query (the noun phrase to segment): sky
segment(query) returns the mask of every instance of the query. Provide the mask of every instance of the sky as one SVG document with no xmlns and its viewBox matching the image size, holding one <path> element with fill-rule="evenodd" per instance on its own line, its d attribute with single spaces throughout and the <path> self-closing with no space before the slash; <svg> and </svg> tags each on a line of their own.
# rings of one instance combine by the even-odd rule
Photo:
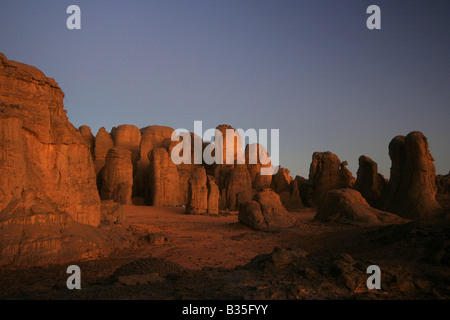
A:
<svg viewBox="0 0 450 320">
<path fill-rule="evenodd" d="M 64 103 L 69 119 L 74 126 L 89 125 L 94 135 L 102 125 L 108 130 L 121 124 L 133 124 L 140 128 L 154 124 L 193 130 L 195 120 L 203 121 L 203 130 L 222 124 L 244 129 L 280 129 L 280 164 L 290 170 L 293 177 L 298 174 L 307 178 L 313 152 L 330 151 L 349 163 L 348 167 L 356 178 L 359 155 L 367 155 L 378 163 L 379 171 L 389 178 L 390 160 L 388 154 L 388 143 L 396 136 L 419 130 L 427 137 L 438 174 L 447 174 L 450 169 L 449 131 L 450 119 L 450 0 L 398 0 L 394 1 L 364 0 L 149 0 L 69 0 L 1 0 L 0 5 L 0 51 L 10 59 L 35 66 L 56 80 L 65 94 Z M 381 30 L 370 30 L 366 27 L 367 7 L 374 4 L 381 8 Z M 81 10 L 81 30 L 69 30 L 66 25 L 68 5 L 78 5 Z"/>
</svg>

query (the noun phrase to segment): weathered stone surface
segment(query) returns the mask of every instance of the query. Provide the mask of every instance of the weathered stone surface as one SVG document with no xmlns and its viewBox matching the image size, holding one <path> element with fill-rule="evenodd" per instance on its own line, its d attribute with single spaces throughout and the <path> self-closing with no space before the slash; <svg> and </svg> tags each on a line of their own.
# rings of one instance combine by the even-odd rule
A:
<svg viewBox="0 0 450 320">
<path fill-rule="evenodd" d="M 371 207 L 358 191 L 347 188 L 346 189 L 332 190 L 328 192 L 319 206 L 318 211 L 314 219 L 329 222 L 335 222 L 358 225 L 376 225 L 400 223 L 406 222 L 407 221 L 396 215 L 376 209 Z"/>
<path fill-rule="evenodd" d="M 139 196 L 143 194 L 138 189 L 137 176 L 138 172 L 137 171 L 138 161 L 140 160 L 141 132 L 135 125 L 124 124 L 114 128 L 114 134 L 111 135 L 113 139 L 115 147 L 120 147 L 131 151 L 131 159 L 133 167 L 133 196 Z"/>
<path fill-rule="evenodd" d="M 294 180 L 297 182 L 298 190 L 299 190 L 299 194 L 303 204 L 308 207 L 310 207 L 314 206 L 314 190 L 310 184 L 309 185 L 308 180 L 303 177 L 297 175 Z"/>
<path fill-rule="evenodd" d="M 67 213 L 77 222 L 97 226 L 100 221 L 100 203 L 96 187 L 92 160 L 89 153 L 89 149 L 79 131 L 70 124 L 63 108 L 63 100 L 64 94 L 53 79 L 47 77 L 36 68 L 9 60 L 1 53 L 0 58 L 0 115 L 4 118 L 16 118 L 21 120 L 4 120 L 6 128 L 2 130 L 5 134 L 2 138 L 2 151 L 9 148 L 9 152 L 1 151 L 2 163 L 9 163 L 11 167 L 1 166 L 6 172 L 1 174 L 3 190 L 6 194 L 10 179 L 16 180 L 24 173 L 10 173 L 26 168 L 26 178 L 20 177 L 24 185 L 29 185 L 32 189 L 42 191 L 49 200 L 53 202 L 57 209 Z M 8 196 L 12 201 L 19 195 L 15 194 Z M 10 137 L 16 142 L 22 144 L 14 145 L 10 142 Z M 3 201 L 0 210 L 9 204 Z M 18 164 L 17 170 L 14 161 Z"/>
<path fill-rule="evenodd" d="M 176 166 L 172 161 L 169 154 L 165 148 L 154 148 L 150 154 L 150 177 L 151 204 L 155 206 L 161 206 L 178 205 L 183 204 L 180 196 L 179 187 L 179 178 Z"/>
<path fill-rule="evenodd" d="M 284 207 L 288 210 L 294 210 L 299 209 L 304 207 L 299 193 L 298 186 L 296 181 L 292 180 L 289 184 L 288 189 L 279 193 L 280 199 Z"/>
<path fill-rule="evenodd" d="M 110 133 L 108 133 L 104 127 L 101 127 L 98 132 L 95 138 L 94 155 L 94 159 L 95 171 L 97 175 L 101 170 L 105 164 L 105 161 L 107 153 L 114 145 L 113 139 L 111 137 Z"/>
<path fill-rule="evenodd" d="M 120 147 L 113 147 L 108 152 L 106 158 L 105 165 L 102 169 L 99 175 L 99 183 L 100 195 L 102 200 L 113 200 L 121 204 L 132 204 L 133 169 L 131 151 Z"/>
<path fill-rule="evenodd" d="M 246 164 L 250 174 L 252 182 L 252 186 L 255 191 L 260 191 L 271 186 L 272 180 L 272 175 L 261 175 L 261 168 L 271 168 L 271 162 L 266 149 L 262 145 L 258 144 L 250 144 L 246 146 L 245 153 Z M 257 163 L 250 163 L 255 162 Z"/>
<path fill-rule="evenodd" d="M 288 169 L 284 168 L 279 168 L 278 172 L 274 175 L 273 174 L 272 183 L 272 189 L 278 194 L 279 194 L 284 191 L 288 191 L 290 182 L 293 180 L 290 176 L 290 172 Z"/>
<path fill-rule="evenodd" d="M 94 156 L 95 138 L 93 135 L 89 126 L 84 125 L 79 127 L 79 130 L 81 134 L 88 146 L 89 146 L 92 157 L 94 160 Z"/>
<path fill-rule="evenodd" d="M 270 189 L 266 189 L 254 195 L 253 201 L 249 201 L 240 205 L 238 218 L 240 222 L 256 230 L 269 231 L 287 227 L 292 227 L 295 223 L 295 218 L 289 214 L 282 204 L 278 195 Z"/>
<path fill-rule="evenodd" d="M 207 210 L 208 214 L 218 214 L 219 212 L 219 197 L 220 195 L 218 186 L 216 185 L 214 177 L 208 175 L 207 177 L 208 197 L 208 206 Z"/>
<path fill-rule="evenodd" d="M 313 190 L 314 196 L 313 200 L 315 204 L 318 204 L 329 190 L 338 189 L 348 187 L 352 187 L 354 183 L 354 179 L 346 167 L 347 163 L 345 161 L 341 163 L 338 157 L 334 154 L 330 152 L 315 152 L 310 166 L 309 179 L 308 184 Z"/>
<path fill-rule="evenodd" d="M 407 136 L 397 136 L 389 143 L 389 155 L 392 161 L 389 184 L 388 185 L 385 200 L 384 198 L 382 209 L 399 215 L 408 218 L 428 218 L 437 216 L 443 211 L 435 199 L 437 189 L 435 179 L 435 168 L 433 162 L 434 160 L 429 151 L 427 138 L 420 132 L 410 132 Z"/>
<path fill-rule="evenodd" d="M 186 214 L 202 214 L 207 213 L 208 209 L 208 195 L 207 178 L 205 170 L 202 166 L 194 169 L 189 180 L 189 196 L 188 203 L 186 207 Z"/>
<path fill-rule="evenodd" d="M 226 206 L 229 210 L 234 211 L 240 210 L 239 209 L 240 204 L 251 200 L 252 196 L 252 191 L 251 178 L 246 165 L 236 165 L 232 170 L 228 182 L 226 190 Z"/>
<path fill-rule="evenodd" d="M 105 241 L 104 234 L 96 227 L 100 225 L 100 199 L 97 191 L 94 167 L 89 148 L 80 132 L 69 123 L 63 105 L 64 94 L 53 79 L 47 77 L 36 68 L 8 60 L 0 53 L 0 245 L 0 264 L 30 265 L 63 262 L 94 257 L 108 253 L 111 248 Z"/>
<path fill-rule="evenodd" d="M 163 147 L 163 141 L 168 138 L 170 139 L 173 129 L 169 127 L 153 125 L 140 129 L 141 135 L 141 140 L 139 149 L 140 151 L 140 157 L 137 163 L 135 182 L 135 190 L 136 196 L 145 197 L 147 203 L 151 204 L 151 192 L 149 187 L 150 183 L 149 180 L 150 160 L 148 156 L 153 149 Z"/>
<path fill-rule="evenodd" d="M 379 203 L 387 184 L 387 182 L 383 176 L 378 173 L 377 163 L 368 157 L 363 155 L 359 159 L 359 166 L 357 174 L 357 178 L 354 187 L 354 189 L 360 192 L 361 194 L 371 206 L 375 206 Z"/>
<path fill-rule="evenodd" d="M 137 162 L 140 158 L 140 153 L 141 135 L 140 131 L 136 126 L 124 124 L 125 125 L 119 125 L 115 131 L 113 138 L 114 144 L 116 147 L 120 147 L 131 151 L 132 162 Z"/>
</svg>

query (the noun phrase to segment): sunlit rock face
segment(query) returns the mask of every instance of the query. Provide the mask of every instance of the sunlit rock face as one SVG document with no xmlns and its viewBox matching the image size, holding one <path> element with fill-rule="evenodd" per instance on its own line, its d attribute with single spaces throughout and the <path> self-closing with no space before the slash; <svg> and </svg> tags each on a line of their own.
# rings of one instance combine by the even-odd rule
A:
<svg viewBox="0 0 450 320">
<path fill-rule="evenodd" d="M 97 255 L 100 250 L 97 236 L 93 231 L 100 223 L 100 199 L 97 191 L 94 167 L 90 147 L 78 130 L 69 123 L 63 105 L 64 94 L 53 79 L 47 77 L 37 68 L 9 60 L 0 53 L 0 243 L 0 264 L 13 263 L 25 264 L 64 260 Z"/>
</svg>

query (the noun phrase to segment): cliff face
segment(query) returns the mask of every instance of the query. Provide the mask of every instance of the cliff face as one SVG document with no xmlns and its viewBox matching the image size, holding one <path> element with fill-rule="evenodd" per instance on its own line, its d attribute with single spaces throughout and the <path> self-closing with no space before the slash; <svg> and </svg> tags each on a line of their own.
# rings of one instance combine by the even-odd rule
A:
<svg viewBox="0 0 450 320">
<path fill-rule="evenodd" d="M 78 130 L 69 123 L 63 105 L 64 94 L 53 79 L 46 77 L 39 69 L 9 60 L 0 52 L 0 263 L 34 264 L 46 261 L 54 261 L 91 256 L 98 253 L 100 240 L 95 230 L 100 225 L 100 200 L 96 186 L 94 166 L 89 147 Z"/>
</svg>

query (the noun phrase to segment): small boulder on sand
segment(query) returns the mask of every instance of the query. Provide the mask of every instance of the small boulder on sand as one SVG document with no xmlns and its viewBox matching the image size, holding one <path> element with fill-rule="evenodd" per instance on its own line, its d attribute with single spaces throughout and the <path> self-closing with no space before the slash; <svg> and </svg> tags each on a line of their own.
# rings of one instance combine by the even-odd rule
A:
<svg viewBox="0 0 450 320">
<path fill-rule="evenodd" d="M 379 210 L 371 207 L 358 191 L 349 188 L 345 189 L 332 190 L 328 192 L 320 204 L 316 215 L 313 219 L 328 222 L 336 222 L 357 225 L 378 225 L 403 223 L 408 221 L 394 214 Z"/>
</svg>

